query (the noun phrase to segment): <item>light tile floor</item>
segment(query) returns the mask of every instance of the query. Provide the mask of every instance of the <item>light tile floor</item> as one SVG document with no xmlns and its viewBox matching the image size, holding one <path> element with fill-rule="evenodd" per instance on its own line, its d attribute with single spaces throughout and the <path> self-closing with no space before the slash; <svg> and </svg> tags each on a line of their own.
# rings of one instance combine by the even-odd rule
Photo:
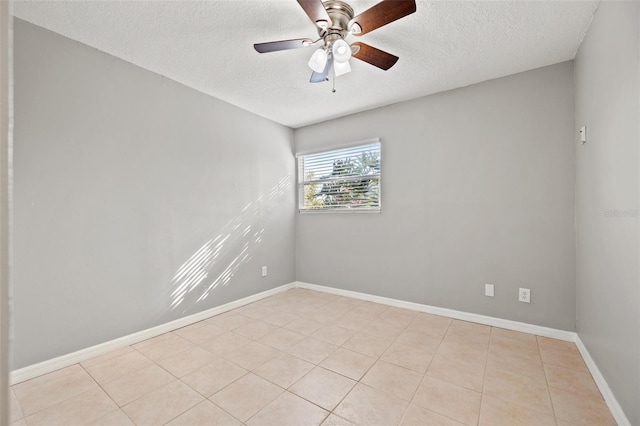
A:
<svg viewBox="0 0 640 426">
<path fill-rule="evenodd" d="M 567 342 L 301 289 L 294 289 L 192 325 L 16 385 L 11 388 L 11 425 L 278 425 L 510 425 L 616 425 L 575 345 Z"/>
</svg>

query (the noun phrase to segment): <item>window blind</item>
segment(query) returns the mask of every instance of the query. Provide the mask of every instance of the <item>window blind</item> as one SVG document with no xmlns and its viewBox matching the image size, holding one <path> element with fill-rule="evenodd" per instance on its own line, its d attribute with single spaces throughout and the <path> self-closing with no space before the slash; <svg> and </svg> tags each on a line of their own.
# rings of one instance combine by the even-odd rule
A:
<svg viewBox="0 0 640 426">
<path fill-rule="evenodd" d="M 298 156 L 299 207 L 301 211 L 380 211 L 381 143 L 377 141 L 370 143 Z"/>
</svg>

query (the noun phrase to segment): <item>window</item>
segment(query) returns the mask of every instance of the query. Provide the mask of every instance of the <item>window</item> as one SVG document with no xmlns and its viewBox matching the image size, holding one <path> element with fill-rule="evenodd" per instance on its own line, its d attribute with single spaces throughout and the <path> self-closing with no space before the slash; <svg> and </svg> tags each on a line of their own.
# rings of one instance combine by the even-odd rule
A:
<svg viewBox="0 0 640 426">
<path fill-rule="evenodd" d="M 298 154 L 299 211 L 380 211 L 381 146 L 379 140 L 375 139 L 366 143 L 344 148 L 306 154 Z"/>
</svg>

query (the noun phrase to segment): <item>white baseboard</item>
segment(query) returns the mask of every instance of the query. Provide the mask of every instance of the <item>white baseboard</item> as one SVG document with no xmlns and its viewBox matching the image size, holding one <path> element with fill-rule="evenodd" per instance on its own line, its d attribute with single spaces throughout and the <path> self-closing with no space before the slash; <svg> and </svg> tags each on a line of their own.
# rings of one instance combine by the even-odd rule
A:
<svg viewBox="0 0 640 426">
<path fill-rule="evenodd" d="M 295 286 L 293 282 L 275 288 L 231 302 L 157 326 L 93 346 L 19 369 L 12 371 L 9 378 L 10 386 L 87 360 L 157 336 L 175 330 L 225 312 L 254 302 L 287 290 Z"/>
<path fill-rule="evenodd" d="M 594 380 L 602 395 L 614 418 L 619 426 L 631 426 L 631 422 L 627 418 L 605 379 L 579 336 L 577 336 L 575 343 L 585 362 Z"/>
<path fill-rule="evenodd" d="M 346 290 L 297 281 L 293 283 L 294 287 L 318 291 L 398 307 L 482 324 L 566 341 L 575 342 L 607 405 L 619 426 L 631 426 L 621 407 L 585 346 L 576 332 L 572 332 L 492 317 L 410 302 Z"/>
<path fill-rule="evenodd" d="M 72 365 L 186 326 L 233 309 L 240 307 L 293 288 L 301 288 L 363 300 L 452 318 L 567 341 L 575 342 L 603 397 L 618 424 L 622 426 L 631 426 L 631 425 L 604 378 L 577 333 L 460 311 L 394 299 L 357 292 L 296 281 L 291 283 L 176 320 L 113 340 L 16 370 L 10 373 L 10 386 Z"/>
<path fill-rule="evenodd" d="M 523 332 L 566 341 L 576 342 L 576 332 L 561 330 L 514 321 L 449 309 L 372 295 L 346 290 L 296 281 L 293 285 L 298 288 L 304 288 L 317 291 L 354 298 L 358 299 L 432 314 L 511 330 Z"/>
</svg>

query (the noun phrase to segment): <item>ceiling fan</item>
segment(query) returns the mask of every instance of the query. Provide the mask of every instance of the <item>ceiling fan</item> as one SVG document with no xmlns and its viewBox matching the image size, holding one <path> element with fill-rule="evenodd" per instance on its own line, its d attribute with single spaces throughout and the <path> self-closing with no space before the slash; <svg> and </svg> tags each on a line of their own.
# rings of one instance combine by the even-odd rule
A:
<svg viewBox="0 0 640 426">
<path fill-rule="evenodd" d="M 330 70 L 333 68 L 334 76 L 340 76 L 351 71 L 349 60 L 352 56 L 386 71 L 394 65 L 399 58 L 391 54 L 361 42 L 347 43 L 344 39 L 349 35 L 361 36 L 372 31 L 415 12 L 416 8 L 415 0 L 383 0 L 355 17 L 351 6 L 345 2 L 340 0 L 296 0 L 317 27 L 319 38 L 315 40 L 308 38 L 285 40 L 254 44 L 255 50 L 260 53 L 265 53 L 306 47 L 322 42 L 320 48 L 313 53 L 308 64 L 313 71 L 310 82 L 315 83 L 327 81 Z"/>
</svg>

